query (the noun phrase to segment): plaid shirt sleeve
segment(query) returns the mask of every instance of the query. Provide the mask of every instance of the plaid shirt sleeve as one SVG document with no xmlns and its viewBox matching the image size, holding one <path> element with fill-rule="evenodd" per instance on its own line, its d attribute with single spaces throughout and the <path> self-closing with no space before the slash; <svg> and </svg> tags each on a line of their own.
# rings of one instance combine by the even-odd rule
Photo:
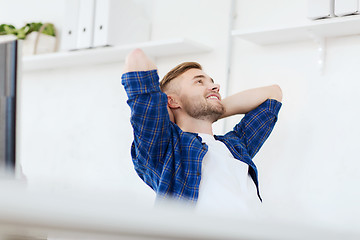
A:
<svg viewBox="0 0 360 240">
<path fill-rule="evenodd" d="M 134 134 L 134 139 L 132 149 L 132 156 L 135 168 L 139 176 L 151 187 L 156 190 L 158 186 L 158 181 L 162 172 L 164 163 L 163 160 L 169 143 L 170 135 L 170 119 L 167 110 L 167 95 L 160 91 L 159 82 L 159 77 L 155 69 L 150 71 L 129 72 L 122 75 L 122 82 L 128 96 L 128 104 L 131 110 L 131 122 Z"/>
<path fill-rule="evenodd" d="M 282 104 L 274 99 L 268 99 L 255 109 L 247 113 L 241 121 L 240 123 L 235 126 L 234 130 L 240 137 L 246 147 L 248 153 L 252 158 L 254 157 L 270 134 L 277 120 L 277 116 Z"/>
</svg>

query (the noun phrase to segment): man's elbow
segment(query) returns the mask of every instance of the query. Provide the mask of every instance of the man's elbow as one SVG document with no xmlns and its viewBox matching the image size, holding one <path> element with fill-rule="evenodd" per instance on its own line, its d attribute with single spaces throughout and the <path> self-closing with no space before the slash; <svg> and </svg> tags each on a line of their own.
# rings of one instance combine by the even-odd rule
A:
<svg viewBox="0 0 360 240">
<path fill-rule="evenodd" d="M 275 84 L 271 86 L 271 92 L 270 99 L 274 99 L 280 102 L 282 101 L 283 93 L 282 95 L 282 90 L 279 85 Z"/>
</svg>

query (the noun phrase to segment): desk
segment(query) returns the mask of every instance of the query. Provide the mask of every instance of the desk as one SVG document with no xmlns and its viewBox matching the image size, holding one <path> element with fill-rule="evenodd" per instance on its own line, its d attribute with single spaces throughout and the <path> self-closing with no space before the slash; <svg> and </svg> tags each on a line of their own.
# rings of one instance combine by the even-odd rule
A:
<svg viewBox="0 0 360 240">
<path fill-rule="evenodd" d="M 119 194 L 115 194 L 52 193 L 43 190 L 29 191 L 25 186 L 17 187 L 12 184 L 1 184 L 0 211 L 0 239 L 67 239 L 71 240 L 78 239 L 210 239 L 276 239 L 280 240 L 303 239 L 325 239 L 329 240 L 348 239 L 360 239 L 360 234 L 350 233 L 327 229 L 301 224 L 296 224 L 290 220 L 283 221 L 268 218 L 258 219 L 242 218 L 238 216 L 223 216 L 210 214 L 200 214 L 187 207 L 169 204 L 151 207 L 145 205 L 132 203 L 130 196 L 123 196 Z"/>
</svg>

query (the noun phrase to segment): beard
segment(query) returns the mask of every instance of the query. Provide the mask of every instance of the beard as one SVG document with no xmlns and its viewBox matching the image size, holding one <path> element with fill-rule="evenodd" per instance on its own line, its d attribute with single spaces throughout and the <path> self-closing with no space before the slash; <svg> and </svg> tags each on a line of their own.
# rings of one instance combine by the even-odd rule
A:
<svg viewBox="0 0 360 240">
<path fill-rule="evenodd" d="M 208 100 L 204 98 L 197 97 L 191 98 L 185 97 L 180 100 L 183 104 L 183 108 L 186 113 L 190 116 L 197 119 L 206 120 L 213 122 L 217 121 L 220 117 L 222 115 L 225 113 L 225 108 L 221 102 L 219 102 L 212 100 L 208 101 Z M 210 101 L 214 101 L 215 102 L 210 102 Z"/>
</svg>

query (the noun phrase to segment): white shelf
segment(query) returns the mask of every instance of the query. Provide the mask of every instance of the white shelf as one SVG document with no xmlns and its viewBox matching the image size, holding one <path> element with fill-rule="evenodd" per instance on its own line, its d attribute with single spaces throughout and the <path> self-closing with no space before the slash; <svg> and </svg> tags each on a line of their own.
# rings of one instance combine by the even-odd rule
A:
<svg viewBox="0 0 360 240">
<path fill-rule="evenodd" d="M 232 36 L 240 37 L 241 38 L 260 45 L 266 45 L 283 43 L 303 41 L 308 40 L 314 40 L 323 38 L 334 37 L 339 37 L 360 34 L 360 15 L 353 15 L 355 16 L 337 17 L 328 19 L 316 20 L 312 21 L 307 24 L 295 26 L 284 27 L 280 28 L 266 29 L 253 30 L 249 31 L 239 30 L 232 30 Z"/>
<path fill-rule="evenodd" d="M 203 53 L 211 51 L 211 48 L 203 44 L 186 39 L 180 38 L 178 39 L 171 39 L 167 40 L 153 41 L 110 47 L 95 48 L 65 52 L 58 52 L 56 53 L 28 56 L 23 57 L 23 65 L 22 67 L 23 71 L 28 71 L 48 69 L 72 67 L 75 66 L 95 64 L 100 64 L 124 61 L 127 54 L 132 50 L 136 48 L 141 48 L 148 55 L 154 58 L 159 57 L 173 56 L 196 53 Z"/>
</svg>

